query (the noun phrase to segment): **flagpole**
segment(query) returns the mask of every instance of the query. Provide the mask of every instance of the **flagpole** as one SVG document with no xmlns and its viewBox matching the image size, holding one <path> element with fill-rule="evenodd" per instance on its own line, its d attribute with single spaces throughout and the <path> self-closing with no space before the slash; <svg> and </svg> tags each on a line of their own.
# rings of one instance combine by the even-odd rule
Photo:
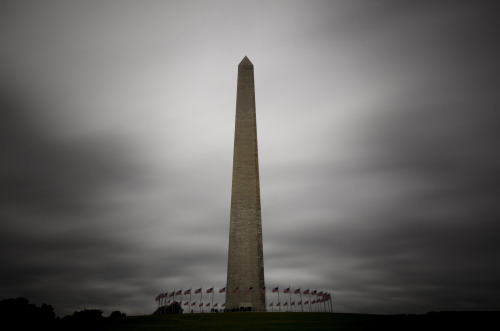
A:
<svg viewBox="0 0 500 331">
<path fill-rule="evenodd" d="M 210 311 L 212 312 L 212 310 L 214 307 L 213 308 L 214 293 L 214 284 L 212 287 L 212 301 L 211 305 L 210 309 L 211 307 Z"/>
<path fill-rule="evenodd" d="M 279 291 L 279 285 L 278 287 L 278 292 L 277 290 L 278 296 L 278 304 L 280 304 Z M 279 312 L 281 312 L 281 305 L 277 306 L 279 307 Z"/>
<path fill-rule="evenodd" d="M 173 309 L 173 304 L 176 300 L 176 292 L 174 288 L 173 296 L 173 300 L 171 305 L 170 303 L 169 311 L 172 312 L 174 311 L 172 311 Z"/>
<path fill-rule="evenodd" d="M 290 285 L 289 284 L 289 288 L 287 289 L 289 289 L 290 301 L 290 310 L 291 308 L 291 301 L 292 303 L 291 299 L 291 295 L 292 293 Z"/>
<path fill-rule="evenodd" d="M 251 288 L 251 301 L 253 305 L 253 285 Z"/>
<path fill-rule="evenodd" d="M 161 310 L 163 314 L 165 312 L 166 300 L 168 297 L 169 292 L 167 290 L 166 296 L 163 301 Z"/>
<path fill-rule="evenodd" d="M 265 300 L 266 309 L 266 313 L 268 311 L 267 304 L 268 300 L 267 302 L 267 296 L 266 294 L 267 288 L 268 287 L 264 286 L 264 292 L 263 292 Z"/>
<path fill-rule="evenodd" d="M 201 290 L 200 293 L 200 303 L 201 305 L 200 310 L 200 314 L 201 312 L 201 308 L 203 308 L 203 287 L 201 287 L 200 290 Z"/>
<path fill-rule="evenodd" d="M 169 298 L 168 301 L 167 300 L 164 308 L 165 313 L 166 312 L 168 312 L 168 306 L 170 302 L 170 300 Z"/>
<path fill-rule="evenodd" d="M 303 292 L 299 291 L 300 296 L 301 308 L 302 313 L 303 312 L 303 308 L 302 297 L 302 293 Z"/>
<path fill-rule="evenodd" d="M 309 294 L 309 312 L 311 312 L 311 291 L 307 290 Z"/>
<path fill-rule="evenodd" d="M 314 301 L 315 307 L 316 312 L 319 312 L 318 307 L 318 306 L 317 302 L 318 304 L 317 299 L 317 289 L 316 292 L 316 296 L 315 294 L 316 298 Z"/>
</svg>

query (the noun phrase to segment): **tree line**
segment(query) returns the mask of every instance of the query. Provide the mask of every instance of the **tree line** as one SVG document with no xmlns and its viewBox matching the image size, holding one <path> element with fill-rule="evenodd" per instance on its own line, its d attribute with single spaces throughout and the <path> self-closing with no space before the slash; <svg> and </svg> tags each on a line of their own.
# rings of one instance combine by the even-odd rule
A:
<svg viewBox="0 0 500 331">
<path fill-rule="evenodd" d="M 11 298 L 0 300 L 0 317 L 1 321 L 10 325 L 15 325 L 19 328 L 32 326 L 41 327 L 49 327 L 52 329 L 59 329 L 98 328 L 105 325 L 107 320 L 126 317 L 126 314 L 119 311 L 113 311 L 107 318 L 103 316 L 103 311 L 98 309 L 85 309 L 80 311 L 76 311 L 71 315 L 60 318 L 55 314 L 53 306 L 43 303 L 39 306 L 29 302 L 30 301 L 22 296 L 17 298 Z"/>
</svg>

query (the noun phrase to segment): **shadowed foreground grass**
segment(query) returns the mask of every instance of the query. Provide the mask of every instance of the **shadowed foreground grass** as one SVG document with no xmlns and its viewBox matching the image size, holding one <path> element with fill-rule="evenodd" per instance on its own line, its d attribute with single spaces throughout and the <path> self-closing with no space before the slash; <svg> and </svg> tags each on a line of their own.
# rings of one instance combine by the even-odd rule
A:
<svg viewBox="0 0 500 331">
<path fill-rule="evenodd" d="M 332 313 L 236 313 L 214 314 L 198 314 L 135 316 L 106 321 L 103 326 L 105 330 L 302 330 L 381 330 L 420 330 L 430 328 L 438 328 L 442 330 L 454 329 L 458 330 L 470 327 L 484 330 L 483 325 L 490 329 L 499 327 L 499 312 L 472 312 L 466 313 L 442 312 L 423 315 L 379 315 Z"/>
<path fill-rule="evenodd" d="M 135 330 L 139 329 L 156 330 L 201 330 L 299 330 L 331 330 L 333 325 L 337 325 L 350 319 L 349 315 L 339 319 L 339 314 L 301 313 L 225 313 L 223 314 L 184 314 L 180 315 L 148 316 L 130 317 L 112 322 L 107 329 L 114 330 Z"/>
</svg>

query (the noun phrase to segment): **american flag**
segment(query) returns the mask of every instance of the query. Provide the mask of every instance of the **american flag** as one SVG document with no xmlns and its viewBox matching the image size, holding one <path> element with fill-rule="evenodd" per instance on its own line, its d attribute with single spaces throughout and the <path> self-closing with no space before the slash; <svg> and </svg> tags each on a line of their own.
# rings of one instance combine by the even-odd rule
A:
<svg viewBox="0 0 500 331">
<path fill-rule="evenodd" d="M 210 303 L 208 303 L 207 302 L 206 307 L 209 307 L 210 305 Z"/>
<path fill-rule="evenodd" d="M 313 295 L 317 295 L 317 291 L 315 290 L 312 292 L 310 293 Z"/>
<path fill-rule="evenodd" d="M 324 295 L 322 291 L 317 294 L 317 295 L 322 297 Z"/>
<path fill-rule="evenodd" d="M 276 306 L 280 306 L 280 305 L 279 301 Z"/>
<path fill-rule="evenodd" d="M 174 291 L 168 295 L 170 296 L 168 297 L 171 297 L 175 295 L 175 291 Z"/>
<path fill-rule="evenodd" d="M 288 288 L 284 290 L 284 293 L 290 293 L 290 288 Z"/>
<path fill-rule="evenodd" d="M 310 294 L 309 289 L 306 290 L 302 293 L 305 294 L 309 294 L 309 292 Z"/>
<path fill-rule="evenodd" d="M 189 290 L 184 291 L 184 295 L 190 294 L 191 293 L 191 289 L 187 289 Z"/>
<path fill-rule="evenodd" d="M 295 305 L 295 304 L 294 300 L 291 304 L 291 305 Z"/>
<path fill-rule="evenodd" d="M 266 287 L 262 287 L 258 290 L 262 293 L 265 293 L 266 289 Z"/>
<path fill-rule="evenodd" d="M 201 303 L 200 302 L 199 307 L 202 307 L 203 305 L 203 303 Z"/>
<path fill-rule="evenodd" d="M 298 305 L 302 305 L 302 301 L 300 301 L 299 300 Z"/>
<path fill-rule="evenodd" d="M 272 301 L 269 305 L 269 307 L 272 307 L 273 305 Z"/>
<path fill-rule="evenodd" d="M 309 304 L 309 301 L 305 301 L 307 302 L 304 302 L 304 304 Z"/>
<path fill-rule="evenodd" d="M 300 294 L 300 287 L 298 290 L 297 288 L 294 292 L 294 294 Z"/>
<path fill-rule="evenodd" d="M 195 306 L 196 303 L 194 301 L 191 305 L 191 306 Z"/>
<path fill-rule="evenodd" d="M 188 304 L 187 300 L 184 304 L 184 305 L 188 305 Z"/>
<path fill-rule="evenodd" d="M 251 288 L 248 288 L 247 292 L 251 292 L 253 289 L 253 287 L 249 287 Z"/>
<path fill-rule="evenodd" d="M 202 289 L 203 288 L 200 288 L 194 291 L 196 292 L 193 293 L 197 294 L 200 293 L 201 295 Z"/>
<path fill-rule="evenodd" d="M 178 291 L 174 294 L 177 295 L 181 295 L 182 293 L 182 289 Z"/>
<path fill-rule="evenodd" d="M 213 287 L 211 288 L 206 290 L 207 295 L 209 293 L 213 293 Z"/>
<path fill-rule="evenodd" d="M 288 302 L 285 302 L 284 306 L 288 306 Z"/>
<path fill-rule="evenodd" d="M 233 293 L 237 292 L 239 289 L 239 287 L 235 287 L 237 288 L 233 289 Z"/>
<path fill-rule="evenodd" d="M 224 302 L 221 306 L 221 307 L 225 307 L 225 303 Z"/>
<path fill-rule="evenodd" d="M 272 289 L 272 293 L 275 293 L 279 291 L 279 287 L 275 287 L 277 288 Z"/>
<path fill-rule="evenodd" d="M 219 290 L 219 293 L 225 293 L 226 291 L 226 287 L 222 288 Z"/>
<path fill-rule="evenodd" d="M 314 300 L 310 303 L 313 304 L 317 303 L 316 302 L 316 300 Z"/>
<path fill-rule="evenodd" d="M 214 307 L 218 307 L 218 303 L 216 303 L 215 302 Z"/>
</svg>

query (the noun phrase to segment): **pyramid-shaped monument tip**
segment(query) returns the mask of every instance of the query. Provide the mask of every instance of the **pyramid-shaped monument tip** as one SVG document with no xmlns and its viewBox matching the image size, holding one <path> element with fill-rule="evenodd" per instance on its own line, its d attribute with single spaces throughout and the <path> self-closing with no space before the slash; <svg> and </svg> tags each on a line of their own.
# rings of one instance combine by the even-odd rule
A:
<svg viewBox="0 0 500 331">
<path fill-rule="evenodd" d="M 253 66 L 252 62 L 249 60 L 247 56 L 245 56 L 239 64 L 239 66 Z"/>
</svg>

